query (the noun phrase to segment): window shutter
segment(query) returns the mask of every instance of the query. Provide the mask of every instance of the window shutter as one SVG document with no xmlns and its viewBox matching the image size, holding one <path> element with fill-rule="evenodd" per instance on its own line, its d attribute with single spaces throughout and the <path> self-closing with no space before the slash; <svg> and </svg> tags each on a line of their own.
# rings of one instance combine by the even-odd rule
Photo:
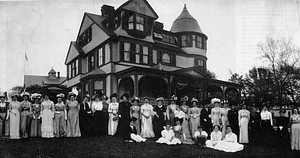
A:
<svg viewBox="0 0 300 158">
<path fill-rule="evenodd" d="M 123 61 L 124 59 L 124 42 L 120 42 L 120 59 L 118 60 Z"/>
</svg>

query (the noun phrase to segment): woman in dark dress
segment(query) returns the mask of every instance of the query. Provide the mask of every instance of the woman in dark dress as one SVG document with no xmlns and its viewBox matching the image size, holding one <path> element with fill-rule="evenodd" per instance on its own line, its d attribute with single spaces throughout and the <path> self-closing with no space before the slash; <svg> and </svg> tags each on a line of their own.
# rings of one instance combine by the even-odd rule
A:
<svg viewBox="0 0 300 158">
<path fill-rule="evenodd" d="M 9 110 L 8 105 L 5 101 L 5 96 L 2 92 L 0 95 L 0 138 L 3 137 L 5 137 L 8 126 L 8 122 L 7 122 L 9 114 Z"/>
<path fill-rule="evenodd" d="M 130 137 L 129 132 L 130 134 L 130 120 L 131 122 L 130 113 L 130 108 L 132 105 L 129 101 L 129 95 L 130 94 L 126 93 L 121 96 L 122 102 L 119 103 L 119 123 L 117 128 L 117 132 L 116 135 L 122 137 L 127 143 L 130 139 L 131 141 Z"/>
<path fill-rule="evenodd" d="M 108 127 L 109 117 L 108 108 L 109 104 L 107 103 L 108 97 L 105 95 L 103 95 L 102 98 L 103 105 L 102 114 L 103 126 L 102 135 L 108 135 Z"/>
<path fill-rule="evenodd" d="M 82 137 L 91 136 L 92 134 L 91 130 L 92 124 L 92 113 L 91 106 L 89 100 L 90 96 L 88 95 L 86 95 L 83 100 L 84 101 L 80 104 L 79 119 L 79 123 Z"/>
<path fill-rule="evenodd" d="M 32 99 L 36 103 L 32 104 L 32 114 L 33 112 L 31 123 L 31 128 L 30 137 L 40 137 L 41 135 L 41 107 L 40 102 L 41 98 L 41 94 L 40 94 L 34 93 L 36 94 L 32 94 Z"/>
<path fill-rule="evenodd" d="M 94 131 L 94 135 L 96 136 L 100 136 L 103 135 L 104 120 L 103 119 L 103 104 L 102 100 L 100 100 L 101 97 L 97 94 L 93 96 L 94 101 L 92 103 L 92 111 L 94 115 L 93 118 L 93 122 L 94 126 L 93 127 Z"/>
<path fill-rule="evenodd" d="M 167 107 L 163 106 L 164 98 L 162 97 L 160 97 L 156 99 L 157 103 L 157 107 L 156 105 L 153 110 L 154 111 L 153 126 L 154 134 L 155 132 L 155 137 L 158 138 L 162 137 L 160 132 L 164 130 L 163 126 L 164 127 L 166 120 L 166 108 Z"/>
</svg>

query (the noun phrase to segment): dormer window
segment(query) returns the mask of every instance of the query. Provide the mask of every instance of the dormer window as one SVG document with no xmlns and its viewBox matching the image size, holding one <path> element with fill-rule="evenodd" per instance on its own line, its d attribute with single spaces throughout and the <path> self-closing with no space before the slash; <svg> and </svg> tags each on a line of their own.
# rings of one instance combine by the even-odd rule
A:
<svg viewBox="0 0 300 158">
<path fill-rule="evenodd" d="M 128 22 L 128 29 L 130 30 L 134 30 L 145 31 L 145 18 L 142 16 L 135 14 L 131 16 L 130 15 Z"/>
<path fill-rule="evenodd" d="M 170 64 L 171 63 L 170 56 L 169 54 L 165 53 L 162 55 L 162 62 L 168 64 Z"/>
</svg>

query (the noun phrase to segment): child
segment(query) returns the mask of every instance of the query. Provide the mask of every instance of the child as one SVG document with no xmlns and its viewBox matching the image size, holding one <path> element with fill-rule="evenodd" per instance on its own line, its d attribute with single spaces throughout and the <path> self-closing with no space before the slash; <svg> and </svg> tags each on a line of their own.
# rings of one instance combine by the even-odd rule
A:
<svg viewBox="0 0 300 158">
<path fill-rule="evenodd" d="M 157 140 L 156 143 L 162 143 L 160 144 L 166 143 L 164 144 L 172 145 L 181 144 L 181 141 L 173 136 L 175 136 L 174 130 L 173 132 L 171 125 L 168 123 L 165 128 L 161 133 L 162 137 Z"/>
<path fill-rule="evenodd" d="M 196 131 L 194 135 L 195 137 L 195 143 L 196 145 L 200 145 L 201 148 L 205 148 L 205 143 L 208 136 L 208 134 L 204 131 L 202 130 L 202 126 L 198 126 L 198 130 Z"/>
<path fill-rule="evenodd" d="M 144 142 L 147 140 L 143 138 L 139 135 L 137 135 L 137 130 L 135 126 L 135 121 L 138 120 L 134 117 L 132 117 L 130 124 L 130 136 L 133 141 L 132 141 L 128 141 L 131 142 L 135 141 L 136 142 Z"/>
</svg>

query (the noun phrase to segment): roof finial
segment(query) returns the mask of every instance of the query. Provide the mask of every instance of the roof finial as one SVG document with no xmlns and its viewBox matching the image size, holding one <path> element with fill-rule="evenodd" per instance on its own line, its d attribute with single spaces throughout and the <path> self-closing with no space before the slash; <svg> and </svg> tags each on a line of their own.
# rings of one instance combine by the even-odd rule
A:
<svg viewBox="0 0 300 158">
<path fill-rule="evenodd" d="M 184 8 L 182 9 L 187 10 L 186 4 L 184 4 Z"/>
</svg>

